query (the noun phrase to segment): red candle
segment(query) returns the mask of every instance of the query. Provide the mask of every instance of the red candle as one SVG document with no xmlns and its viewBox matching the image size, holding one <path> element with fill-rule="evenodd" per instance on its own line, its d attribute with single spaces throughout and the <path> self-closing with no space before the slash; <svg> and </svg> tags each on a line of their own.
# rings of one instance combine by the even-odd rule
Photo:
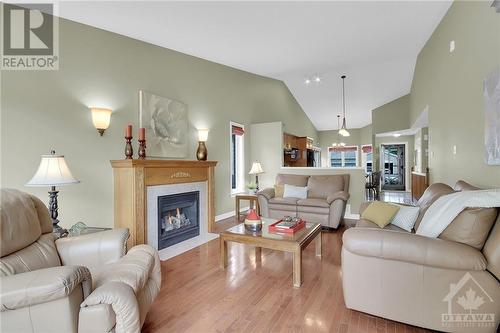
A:
<svg viewBox="0 0 500 333">
<path fill-rule="evenodd" d="M 125 137 L 132 137 L 132 124 L 131 126 L 130 124 L 126 126 L 125 131 Z"/>
<path fill-rule="evenodd" d="M 139 128 L 139 140 L 145 140 L 145 128 Z"/>
</svg>

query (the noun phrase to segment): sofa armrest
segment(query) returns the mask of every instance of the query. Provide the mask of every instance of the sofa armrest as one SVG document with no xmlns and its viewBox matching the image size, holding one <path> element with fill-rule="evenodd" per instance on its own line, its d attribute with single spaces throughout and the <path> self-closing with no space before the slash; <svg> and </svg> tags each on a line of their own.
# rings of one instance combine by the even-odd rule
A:
<svg viewBox="0 0 500 333">
<path fill-rule="evenodd" d="M 143 244 L 134 247 L 124 256 L 117 261 L 103 267 L 93 275 L 94 288 L 97 288 L 108 283 L 115 282 L 125 283 L 133 289 L 134 293 L 138 294 L 150 279 L 154 281 L 155 289 L 159 291 L 161 284 L 161 272 L 159 256 L 157 251 L 149 245 Z"/>
<path fill-rule="evenodd" d="M 48 302 L 69 296 L 73 290 L 81 284 L 84 297 L 90 294 L 91 290 L 91 276 L 89 271 L 86 267 L 76 266 L 59 266 L 1 277 L 0 280 L 1 290 L 0 294 L 1 304 L 1 311 L 6 311 Z"/>
<path fill-rule="evenodd" d="M 274 188 L 265 188 L 257 193 L 258 196 L 263 196 L 268 200 L 269 200 L 275 197 L 275 192 Z"/>
<path fill-rule="evenodd" d="M 401 261 L 415 264 L 448 269 L 473 270 L 485 270 L 487 263 L 481 252 L 474 248 L 464 244 L 402 232 L 379 229 L 365 228 L 352 228 L 345 231 L 343 235 L 343 248 L 352 253 L 363 256 L 375 257 L 383 259 Z"/>
<path fill-rule="evenodd" d="M 140 332 L 140 316 L 139 307 L 136 296 L 133 289 L 125 283 L 121 282 L 109 282 L 95 289 L 82 303 L 80 312 L 86 312 L 94 310 L 92 309 L 87 309 L 98 305 L 102 311 L 102 305 L 110 305 L 115 315 L 116 324 L 115 329 L 115 333 L 136 332 Z M 86 332 L 93 331 L 94 326 L 92 323 L 80 322 L 79 325 L 79 331 Z"/>
<path fill-rule="evenodd" d="M 93 272 L 105 265 L 119 260 L 126 252 L 126 242 L 129 236 L 128 229 L 121 228 L 73 237 L 67 237 L 56 240 L 56 244 L 57 250 L 61 259 L 62 265 L 78 265 L 88 267 Z"/>
<path fill-rule="evenodd" d="M 350 196 L 351 195 L 347 192 L 343 191 L 339 191 L 337 192 L 332 194 L 328 196 L 326 200 L 327 200 L 328 204 L 330 204 L 336 200 L 340 200 L 339 199 L 345 202 L 347 202 Z"/>
</svg>

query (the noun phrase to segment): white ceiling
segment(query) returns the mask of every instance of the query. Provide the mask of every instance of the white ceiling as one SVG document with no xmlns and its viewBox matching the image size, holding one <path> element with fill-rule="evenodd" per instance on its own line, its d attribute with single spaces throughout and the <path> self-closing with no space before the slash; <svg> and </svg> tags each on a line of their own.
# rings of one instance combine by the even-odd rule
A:
<svg viewBox="0 0 500 333">
<path fill-rule="evenodd" d="M 278 79 L 284 81 L 318 130 L 336 129 L 336 115 L 341 112 L 341 74 L 346 74 L 347 124 L 349 128 L 362 127 L 371 123 L 371 110 L 409 92 L 417 55 L 449 7 L 452 1 L 409 1 L 275 2 L 238 2 L 92 1 L 67 1 L 59 3 L 59 15 L 63 17 L 250 72 Z M 317 74 L 323 79 L 320 84 L 304 85 L 305 78 Z"/>
</svg>

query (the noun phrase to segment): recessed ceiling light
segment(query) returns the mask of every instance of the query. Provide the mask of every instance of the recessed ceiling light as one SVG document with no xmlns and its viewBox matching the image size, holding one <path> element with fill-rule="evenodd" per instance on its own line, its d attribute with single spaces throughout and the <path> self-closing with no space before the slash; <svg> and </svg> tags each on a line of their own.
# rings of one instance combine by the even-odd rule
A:
<svg viewBox="0 0 500 333">
<path fill-rule="evenodd" d="M 321 82 L 321 78 L 318 76 L 317 75 L 314 79 L 315 82 L 317 83 Z"/>
<path fill-rule="evenodd" d="M 395 137 L 400 137 L 401 135 L 402 134 L 396 133 L 392 135 Z"/>
<path fill-rule="evenodd" d="M 311 82 L 311 80 L 309 79 L 305 79 L 304 83 L 307 85 L 309 85 Z"/>
</svg>

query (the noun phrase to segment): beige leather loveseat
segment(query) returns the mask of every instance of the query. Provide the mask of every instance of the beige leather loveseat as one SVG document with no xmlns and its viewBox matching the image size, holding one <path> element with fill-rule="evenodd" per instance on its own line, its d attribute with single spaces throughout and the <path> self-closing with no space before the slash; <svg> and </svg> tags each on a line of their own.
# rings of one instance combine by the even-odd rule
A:
<svg viewBox="0 0 500 333">
<path fill-rule="evenodd" d="M 140 245 L 133 248 L 125 255 L 128 230 L 118 229 L 91 234 L 54 240 L 49 212 L 43 203 L 35 197 L 19 191 L 3 189 L 1 193 L 1 251 L 0 268 L 1 332 L 139 332 L 149 308 L 159 291 L 161 280 L 160 264 L 157 252 L 148 245 Z"/>
<path fill-rule="evenodd" d="M 312 176 L 302 175 L 278 174 L 275 183 L 280 185 L 285 184 L 303 187 L 307 187 L 307 198 L 305 199 L 276 197 L 274 188 L 267 188 L 257 193 L 261 216 L 279 219 L 285 216 L 296 216 L 311 222 L 315 222 L 327 227 L 337 228 L 344 217 L 346 203 L 349 198 L 349 180 L 350 178 L 348 174 L 336 175 L 316 175 Z"/>
<path fill-rule="evenodd" d="M 461 212 L 438 238 L 430 238 L 411 233 L 390 224 L 384 230 L 369 221 L 359 220 L 357 227 L 346 230 L 343 236 L 342 259 L 342 276 L 344 297 L 347 308 L 353 309 L 413 325 L 441 331 L 458 332 L 495 332 L 499 322 L 500 310 L 500 216 L 496 208 L 469 208 Z M 454 191 L 451 187 L 438 183 L 430 186 L 418 202 L 420 212 L 415 228 L 417 228 L 426 210 L 439 197 Z M 455 187 L 455 190 L 472 190 L 476 188 L 460 180 Z M 361 207 L 361 213 L 367 205 Z"/>
</svg>

